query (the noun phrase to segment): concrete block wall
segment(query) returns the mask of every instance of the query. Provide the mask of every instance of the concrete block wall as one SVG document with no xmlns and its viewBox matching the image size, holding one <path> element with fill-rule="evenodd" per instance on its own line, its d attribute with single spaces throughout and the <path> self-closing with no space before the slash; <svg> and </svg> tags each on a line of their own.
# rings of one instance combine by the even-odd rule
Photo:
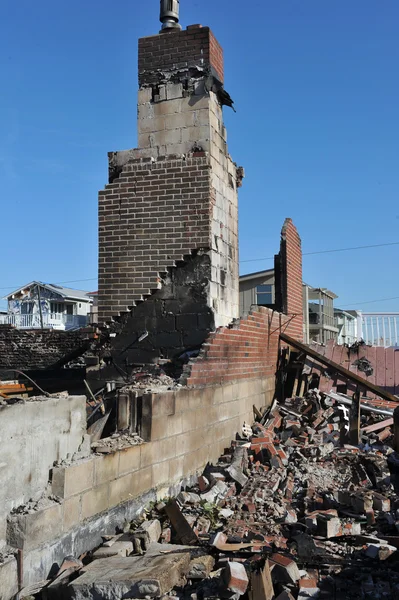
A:
<svg viewBox="0 0 399 600">
<path fill-rule="evenodd" d="M 30 514 L 12 514 L 8 520 L 7 541 L 24 550 L 24 586 L 45 578 L 54 562 L 59 562 L 68 554 L 77 555 L 100 544 L 102 534 L 111 534 L 128 519 L 132 519 L 146 502 L 178 492 L 182 481 L 187 481 L 202 470 L 208 462 L 216 461 L 243 425 L 252 421 L 254 404 L 259 408 L 270 404 L 274 391 L 274 378 L 261 377 L 248 381 L 239 381 L 198 390 L 182 388 L 157 394 L 148 394 L 143 397 L 143 414 L 147 421 L 148 442 L 106 455 L 95 455 L 53 468 L 51 476 L 51 493 L 58 496 L 60 500 Z"/>
<path fill-rule="evenodd" d="M 132 364 L 150 364 L 157 361 L 159 356 L 172 360 L 181 355 L 188 349 L 201 345 L 215 326 L 213 313 L 208 304 L 209 282 L 211 275 L 210 257 L 205 253 L 199 253 L 194 256 L 186 258 L 186 262 L 162 278 L 162 286 L 145 301 L 134 308 L 132 314 L 125 316 L 120 325 L 118 334 L 112 344 L 112 355 L 113 365 L 117 364 L 121 370 Z M 101 376 L 106 378 L 108 373 L 112 375 L 113 366 L 101 368 Z M 140 339 L 144 331 L 148 334 L 145 338 Z"/>
<path fill-rule="evenodd" d="M 0 486 L 0 543 L 6 539 L 6 516 L 13 510 L 31 499 L 38 500 L 45 491 L 54 462 L 63 460 L 79 452 L 82 455 L 89 454 L 90 450 L 86 432 L 86 399 L 83 395 L 57 398 L 37 398 L 12 405 L 0 406 L 0 440 L 1 454 L 0 465 L 1 481 L 5 484 Z"/>
</svg>

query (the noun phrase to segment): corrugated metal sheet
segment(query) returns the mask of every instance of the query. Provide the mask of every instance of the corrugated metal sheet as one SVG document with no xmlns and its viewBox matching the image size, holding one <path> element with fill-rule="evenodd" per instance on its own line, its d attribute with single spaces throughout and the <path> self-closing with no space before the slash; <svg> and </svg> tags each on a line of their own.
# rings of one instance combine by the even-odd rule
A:
<svg viewBox="0 0 399 600">
<path fill-rule="evenodd" d="M 331 341 L 326 346 L 322 346 L 316 343 L 311 344 L 311 347 L 320 354 L 362 377 L 368 381 L 383 388 L 391 394 L 399 396 L 399 348 L 387 348 L 363 345 L 353 349 L 338 345 Z M 346 393 L 344 389 L 346 385 L 348 393 L 355 391 L 355 386 L 349 382 L 347 382 L 312 359 L 309 356 L 306 361 L 307 368 L 310 369 L 310 373 L 320 375 L 320 390 L 326 392 L 333 390 Z M 369 362 L 373 370 L 372 374 L 367 375 L 354 364 L 357 360 L 365 357 Z M 371 398 L 372 394 L 368 393 Z"/>
</svg>

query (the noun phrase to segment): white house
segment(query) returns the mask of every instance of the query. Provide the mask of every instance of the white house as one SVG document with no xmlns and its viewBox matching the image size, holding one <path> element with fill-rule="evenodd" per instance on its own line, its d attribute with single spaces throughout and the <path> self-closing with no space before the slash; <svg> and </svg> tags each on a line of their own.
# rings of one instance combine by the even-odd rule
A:
<svg viewBox="0 0 399 600">
<path fill-rule="evenodd" d="M 22 329 L 38 329 L 42 328 L 64 330 L 76 329 L 87 325 L 91 306 L 93 302 L 93 298 L 89 292 L 67 288 L 54 284 L 34 281 L 7 295 L 8 306 L 7 315 L 0 315 L 0 324 L 8 324 Z"/>
</svg>

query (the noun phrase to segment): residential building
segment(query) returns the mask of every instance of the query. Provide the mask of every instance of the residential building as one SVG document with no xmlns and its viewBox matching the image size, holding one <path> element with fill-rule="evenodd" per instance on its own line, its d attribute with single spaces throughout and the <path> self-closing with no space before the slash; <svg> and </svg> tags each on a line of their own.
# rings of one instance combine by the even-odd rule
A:
<svg viewBox="0 0 399 600">
<path fill-rule="evenodd" d="M 0 324 L 8 324 L 20 329 L 39 329 L 44 328 L 49 329 L 68 330 L 83 327 L 88 323 L 88 316 L 93 299 L 89 292 L 67 288 L 54 284 L 34 281 L 7 295 L 8 306 L 7 315 L 0 315 Z"/>
<path fill-rule="evenodd" d="M 90 325 L 97 325 L 98 323 L 98 291 L 94 291 L 96 292 L 91 292 L 90 295 L 92 297 L 93 301 L 90 307 L 89 320 Z"/>
<path fill-rule="evenodd" d="M 337 321 L 334 314 L 334 301 L 338 296 L 326 288 L 314 288 L 306 284 L 303 287 L 305 295 L 305 301 L 308 307 L 309 322 L 308 326 L 309 336 L 309 341 L 316 341 L 324 344 L 331 339 L 337 340 L 339 329 L 337 326 Z"/>
<path fill-rule="evenodd" d="M 334 300 L 338 296 L 325 288 L 315 288 L 303 282 L 303 338 L 305 342 L 316 341 L 320 343 L 325 343 L 330 339 L 337 339 L 340 331 L 334 311 Z M 246 315 L 254 304 L 271 308 L 276 308 L 275 279 L 275 269 L 270 269 L 240 276 L 239 286 L 240 304 L 240 316 Z"/>
<path fill-rule="evenodd" d="M 358 335 L 358 320 L 357 315 L 358 311 L 353 311 L 349 312 L 338 308 L 334 308 L 334 313 L 336 320 L 336 324 L 339 329 L 337 339 L 337 343 L 341 345 L 348 344 L 346 345 L 351 345 L 361 338 Z"/>
<path fill-rule="evenodd" d="M 275 286 L 274 269 L 269 269 L 269 270 L 257 272 L 246 275 L 240 276 L 239 283 L 240 309 L 240 315 L 247 314 L 250 310 L 252 305 L 256 305 L 269 307 L 273 307 L 275 300 Z"/>
</svg>

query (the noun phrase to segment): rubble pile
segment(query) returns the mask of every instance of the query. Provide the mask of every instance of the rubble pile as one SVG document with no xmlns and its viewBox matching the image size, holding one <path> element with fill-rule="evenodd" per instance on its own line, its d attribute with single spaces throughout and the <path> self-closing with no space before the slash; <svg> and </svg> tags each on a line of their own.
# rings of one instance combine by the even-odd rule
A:
<svg viewBox="0 0 399 600">
<path fill-rule="evenodd" d="M 134 369 L 129 378 L 129 385 L 124 386 L 123 390 L 143 390 L 150 393 L 154 389 L 158 392 L 164 390 L 170 390 L 182 386 L 178 384 L 177 380 L 169 376 L 161 366 L 157 365 L 147 365 L 144 367 L 138 367 Z"/>
<path fill-rule="evenodd" d="M 91 447 L 94 452 L 97 453 L 107 454 L 110 453 L 143 443 L 143 439 L 136 433 L 117 433 L 113 434 L 109 437 L 100 439 L 100 440 L 91 443 Z"/>
<path fill-rule="evenodd" d="M 239 599 L 262 600 L 286 600 L 311 598 L 345 600 L 395 599 L 399 597 L 399 502 L 396 492 L 399 457 L 389 445 L 392 430 L 385 416 L 369 412 L 361 417 L 359 446 L 347 444 L 349 428 L 347 408 L 328 396 L 322 396 L 315 390 L 304 398 L 293 398 L 280 406 L 276 405 L 251 427 L 244 425 L 241 433 L 215 465 L 207 467 L 193 488 L 184 490 L 174 499 L 167 499 L 146 509 L 138 521 L 129 522 L 118 535 L 103 537 L 103 545 L 85 558 L 83 569 L 77 562 L 62 571 L 42 592 L 44 598 L 86 599 L 157 598 L 187 600 Z"/>
</svg>

